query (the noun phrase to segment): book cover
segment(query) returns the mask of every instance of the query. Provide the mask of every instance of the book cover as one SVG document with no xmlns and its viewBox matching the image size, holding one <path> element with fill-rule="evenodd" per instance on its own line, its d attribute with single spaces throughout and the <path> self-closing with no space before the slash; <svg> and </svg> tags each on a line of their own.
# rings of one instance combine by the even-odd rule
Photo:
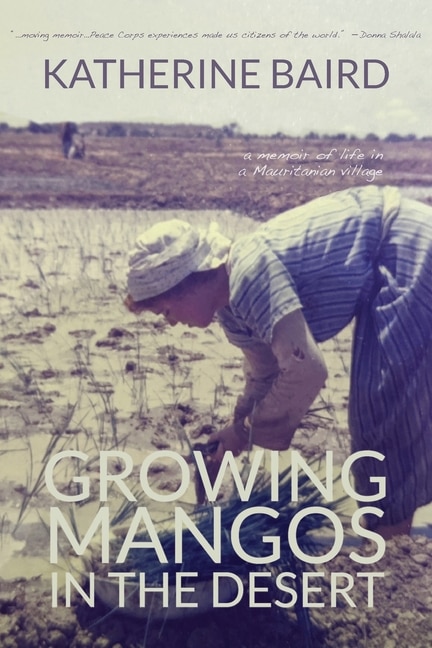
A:
<svg viewBox="0 0 432 648">
<path fill-rule="evenodd" d="M 430 505 L 416 509 L 410 532 L 386 541 L 361 527 L 358 509 L 379 503 L 385 478 L 375 468 L 367 474 L 377 490 L 363 499 L 352 478 L 352 467 L 375 452 L 376 440 L 358 456 L 351 445 L 348 421 L 351 375 L 369 370 L 352 350 L 354 317 L 335 335 L 316 336 L 306 297 L 301 305 L 321 349 L 329 375 L 293 434 L 289 449 L 279 449 L 274 421 L 266 443 L 223 456 L 221 466 L 210 458 L 215 448 L 208 444 L 230 425 L 248 381 L 242 350 L 232 343 L 237 333 L 228 319 L 195 325 L 192 307 L 179 324 L 161 307 L 138 313 L 124 304 L 131 285 L 130 254 L 140 233 L 162 223 L 163 243 L 174 236 L 179 219 L 189 235 L 221 236 L 219 248 L 238 240 L 236 258 L 244 258 L 258 229 L 277 215 L 292 209 L 286 223 L 303 231 L 315 208 L 301 205 L 340 190 L 366 188 L 366 196 L 387 186 L 397 187 L 403 199 L 432 203 L 429 50 L 431 9 L 424 0 L 356 3 L 352 0 L 250 3 L 132 0 L 83 2 L 18 0 L 4 5 L 0 45 L 0 246 L 1 250 L 0 465 L 0 645 L 6 648 L 55 647 L 137 648 L 213 646 L 303 646 L 426 647 L 432 643 Z M 400 429 L 428 422 L 427 398 L 416 385 L 400 421 Z M 259 397 L 244 412 L 245 430 L 253 438 L 259 427 Z M 161 277 L 168 289 L 188 276 L 187 258 Z M 413 349 L 420 317 L 413 317 L 397 350 Z M 318 283 L 308 293 L 311 303 L 329 287 Z M 256 252 L 254 270 L 259 283 L 265 258 Z M 420 249 L 412 237 L 405 246 L 406 260 Z M 420 209 L 419 231 L 427 230 L 429 211 Z M 422 434 L 425 451 L 411 450 L 420 466 L 429 453 Z M 392 222 L 392 203 L 387 204 L 383 238 Z M 262 382 L 265 394 L 275 377 L 266 366 L 270 379 Z M 426 340 L 418 362 L 427 365 Z M 369 354 L 372 393 L 374 356 Z M 237 294 L 237 323 L 243 296 Z"/>
</svg>

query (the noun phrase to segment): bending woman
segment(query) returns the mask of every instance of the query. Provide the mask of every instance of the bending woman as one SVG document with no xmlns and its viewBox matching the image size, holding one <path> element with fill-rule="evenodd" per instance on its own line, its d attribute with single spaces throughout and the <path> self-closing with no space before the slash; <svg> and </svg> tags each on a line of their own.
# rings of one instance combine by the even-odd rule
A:
<svg viewBox="0 0 432 648">
<path fill-rule="evenodd" d="M 236 406 L 232 423 L 212 437 L 219 441 L 218 456 L 228 449 L 238 454 L 251 442 L 266 448 L 280 450 L 288 448 L 297 426 L 324 384 L 327 370 L 318 344 L 338 334 L 350 321 L 355 320 L 350 381 L 349 417 L 352 451 L 373 450 L 385 456 L 383 462 L 372 459 L 354 463 L 357 493 L 374 495 L 373 475 L 385 475 L 387 487 L 386 497 L 379 502 L 383 516 L 367 522 L 385 537 L 409 531 L 415 510 L 432 499 L 432 207 L 402 197 L 396 188 L 368 186 L 336 192 L 285 212 L 231 243 L 212 226 L 206 231 L 196 230 L 184 221 L 174 220 L 153 226 L 138 239 L 130 258 L 127 305 L 134 312 L 147 310 L 164 315 L 170 324 L 182 323 L 206 328 L 216 315 L 230 342 L 241 349 L 245 357 L 245 389 Z"/>
</svg>

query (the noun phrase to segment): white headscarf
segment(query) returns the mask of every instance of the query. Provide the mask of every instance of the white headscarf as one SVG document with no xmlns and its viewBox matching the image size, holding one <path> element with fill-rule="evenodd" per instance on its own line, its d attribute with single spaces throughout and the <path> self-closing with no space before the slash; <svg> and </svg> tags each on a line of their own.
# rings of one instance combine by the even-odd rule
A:
<svg viewBox="0 0 432 648">
<path fill-rule="evenodd" d="M 193 272 L 209 270 L 218 267 L 226 261 L 231 243 L 229 239 L 219 233 L 217 224 L 212 222 L 207 230 L 196 229 L 186 222 L 178 219 L 173 219 L 153 226 L 137 238 L 135 248 L 131 251 L 129 259 L 128 290 L 134 301 L 140 301 L 163 293 L 176 285 Z"/>
</svg>

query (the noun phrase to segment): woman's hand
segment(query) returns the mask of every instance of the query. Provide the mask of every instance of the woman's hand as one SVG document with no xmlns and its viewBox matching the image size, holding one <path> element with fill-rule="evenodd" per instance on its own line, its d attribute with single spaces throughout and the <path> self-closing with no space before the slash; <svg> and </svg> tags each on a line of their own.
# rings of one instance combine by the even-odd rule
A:
<svg viewBox="0 0 432 648">
<path fill-rule="evenodd" d="M 233 451 L 234 456 L 238 456 L 247 447 L 248 443 L 246 436 L 244 438 L 237 432 L 234 424 L 231 424 L 209 436 L 208 442 L 210 443 L 216 441 L 220 442 L 215 453 L 211 455 L 211 460 L 219 465 L 222 460 L 223 456 L 226 451 Z"/>
<path fill-rule="evenodd" d="M 238 456 L 247 445 L 236 432 L 233 424 L 227 426 L 219 431 L 210 435 L 206 444 L 207 446 L 212 443 L 217 443 L 217 449 L 211 454 L 205 454 L 205 459 L 208 477 L 212 485 L 214 484 L 219 472 L 220 465 L 222 461 L 225 452 L 229 450 L 233 452 L 234 456 Z M 202 505 L 206 500 L 206 495 L 203 483 L 199 473 L 195 470 L 195 491 L 198 505 Z"/>
</svg>

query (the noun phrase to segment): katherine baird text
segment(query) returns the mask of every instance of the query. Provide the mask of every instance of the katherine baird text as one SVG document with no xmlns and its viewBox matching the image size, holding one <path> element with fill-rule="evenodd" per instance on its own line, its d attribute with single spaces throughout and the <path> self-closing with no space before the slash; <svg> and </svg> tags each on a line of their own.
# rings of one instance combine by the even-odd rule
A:
<svg viewBox="0 0 432 648">
<path fill-rule="evenodd" d="M 119 88 L 160 89 L 213 89 L 224 87 L 235 89 L 258 89 L 262 87 L 277 89 L 299 89 L 303 86 L 328 89 L 335 88 L 378 89 L 386 85 L 390 77 L 389 68 L 385 62 L 379 59 L 364 59 L 359 62 L 352 59 L 328 59 L 316 61 L 308 58 L 301 62 L 294 62 L 285 58 L 273 59 L 268 68 L 262 71 L 263 64 L 260 59 L 232 59 L 221 62 L 214 59 L 201 59 L 194 61 L 183 58 L 168 59 L 162 57 L 157 59 L 150 58 L 130 60 L 111 58 L 83 59 L 75 60 L 65 59 L 57 60 L 45 59 L 44 70 L 44 88 L 49 89 L 55 87 L 71 89 L 77 85 L 95 89 Z"/>
</svg>

